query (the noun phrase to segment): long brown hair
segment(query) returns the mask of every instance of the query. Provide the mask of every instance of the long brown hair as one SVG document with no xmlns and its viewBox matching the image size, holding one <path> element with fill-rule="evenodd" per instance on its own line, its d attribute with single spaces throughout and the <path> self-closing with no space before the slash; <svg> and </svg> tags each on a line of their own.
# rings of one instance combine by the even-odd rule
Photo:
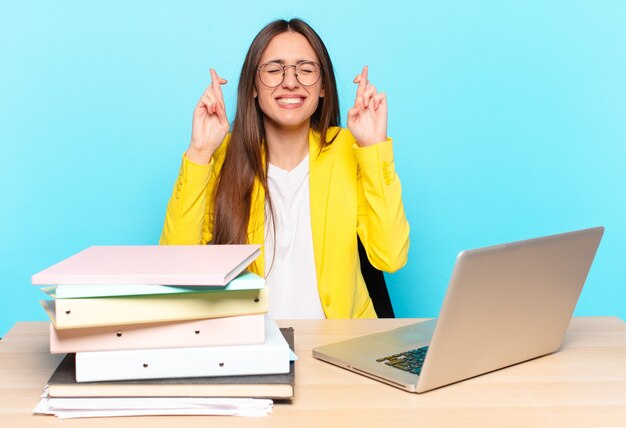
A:
<svg viewBox="0 0 626 428">
<path fill-rule="evenodd" d="M 322 74 L 322 83 L 325 92 L 310 120 L 311 128 L 320 133 L 322 148 L 333 142 L 334 136 L 328 141 L 327 136 L 328 127 L 340 125 L 338 96 L 333 66 L 326 48 L 318 34 L 306 23 L 298 18 L 289 20 L 277 20 L 269 24 L 260 31 L 251 44 L 242 67 L 238 88 L 237 108 L 229 144 L 226 150 L 224 161 L 213 195 L 215 212 L 212 244 L 247 244 L 247 233 L 255 179 L 259 180 L 270 203 L 267 176 L 268 147 L 265 143 L 265 131 L 262 112 L 257 100 L 254 96 L 255 75 L 261 56 L 273 37 L 284 32 L 296 32 L 303 35 L 309 42 L 320 61 Z"/>
</svg>

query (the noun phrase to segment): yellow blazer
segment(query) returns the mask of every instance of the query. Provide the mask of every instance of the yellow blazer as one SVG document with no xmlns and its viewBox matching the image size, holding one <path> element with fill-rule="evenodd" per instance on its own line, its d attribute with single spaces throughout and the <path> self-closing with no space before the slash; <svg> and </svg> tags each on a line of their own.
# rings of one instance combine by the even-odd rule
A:
<svg viewBox="0 0 626 428">
<path fill-rule="evenodd" d="M 375 318 L 376 314 L 361 273 L 357 244 L 357 233 L 361 239 L 371 264 L 380 270 L 392 272 L 404 266 L 407 260 L 409 241 L 409 228 L 401 198 L 401 184 L 395 172 L 391 139 L 368 147 L 359 147 L 348 129 L 330 128 L 329 135 L 338 134 L 334 142 L 320 151 L 320 134 L 311 130 L 309 134 L 310 192 L 311 226 L 319 296 L 326 318 Z M 184 156 L 173 192 L 167 207 L 166 216 L 160 243 L 164 245 L 207 244 L 212 238 L 213 202 L 211 196 L 213 187 L 222 165 L 228 140 L 216 151 L 209 165 L 194 164 Z M 254 186 L 248 230 L 248 243 L 264 245 L 265 193 L 258 181 Z M 264 276 L 264 258 L 262 253 L 250 266 L 250 270 Z"/>
</svg>

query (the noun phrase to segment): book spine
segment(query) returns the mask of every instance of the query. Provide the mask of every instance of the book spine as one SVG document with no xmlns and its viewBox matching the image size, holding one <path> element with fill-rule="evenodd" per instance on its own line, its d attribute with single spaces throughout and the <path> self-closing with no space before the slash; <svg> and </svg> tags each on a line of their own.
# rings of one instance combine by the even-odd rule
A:
<svg viewBox="0 0 626 428">
<path fill-rule="evenodd" d="M 199 320 L 165 323 L 112 326 L 57 330 L 51 323 L 50 328 L 50 352 L 54 354 L 98 351 L 167 348 L 178 348 L 259 344 L 265 342 L 265 323 L 263 314 Z"/>
<path fill-rule="evenodd" d="M 289 373 L 289 346 L 273 321 L 268 321 L 266 328 L 266 343 L 259 345 L 249 345 L 213 347 L 143 350 L 91 352 L 81 352 L 76 354 L 76 382 L 146 379 L 246 375 Z"/>
<path fill-rule="evenodd" d="M 75 299 L 58 299 L 54 300 L 55 314 L 53 321 L 57 329 L 96 327 L 111 325 L 139 324 L 225 317 L 266 313 L 268 309 L 268 301 L 266 288 L 258 290 L 224 291 L 214 291 L 169 295 L 156 295 Z"/>
</svg>

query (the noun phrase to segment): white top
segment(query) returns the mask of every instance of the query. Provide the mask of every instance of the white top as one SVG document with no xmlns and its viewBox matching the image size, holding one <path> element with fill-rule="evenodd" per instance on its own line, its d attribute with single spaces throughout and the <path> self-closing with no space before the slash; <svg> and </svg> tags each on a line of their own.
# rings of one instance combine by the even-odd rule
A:
<svg viewBox="0 0 626 428">
<path fill-rule="evenodd" d="M 326 318 L 318 295 L 310 215 L 309 166 L 309 154 L 291 171 L 283 170 L 271 164 L 268 165 L 268 186 L 275 218 L 276 240 L 274 242 L 273 226 L 268 202 L 266 200 L 265 233 L 265 273 L 269 296 L 269 308 L 268 319 L 315 319 Z"/>
</svg>

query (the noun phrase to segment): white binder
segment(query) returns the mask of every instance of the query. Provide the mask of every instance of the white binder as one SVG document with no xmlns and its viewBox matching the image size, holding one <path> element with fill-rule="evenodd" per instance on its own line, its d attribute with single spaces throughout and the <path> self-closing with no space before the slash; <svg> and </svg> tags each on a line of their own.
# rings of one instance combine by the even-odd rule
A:
<svg viewBox="0 0 626 428">
<path fill-rule="evenodd" d="M 290 356 L 289 347 L 274 320 L 266 320 L 266 340 L 264 344 L 189 348 L 89 352 L 76 352 L 76 382 L 142 379 L 175 378 L 214 376 L 272 374 L 289 373 Z"/>
</svg>

